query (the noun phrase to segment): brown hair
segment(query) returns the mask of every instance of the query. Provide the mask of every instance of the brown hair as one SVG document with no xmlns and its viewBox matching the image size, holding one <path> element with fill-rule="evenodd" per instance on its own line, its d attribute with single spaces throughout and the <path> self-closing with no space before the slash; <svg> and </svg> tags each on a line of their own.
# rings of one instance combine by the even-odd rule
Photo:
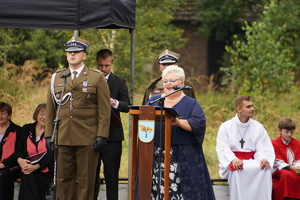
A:
<svg viewBox="0 0 300 200">
<path fill-rule="evenodd" d="M 36 108 L 33 114 L 33 120 L 36 121 L 37 121 L 37 117 L 39 113 L 40 110 L 45 109 L 46 109 L 46 103 L 41 103 L 43 104 L 39 104 Z"/>
<path fill-rule="evenodd" d="M 98 60 L 100 58 L 105 59 L 109 57 L 112 57 L 112 63 L 114 59 L 114 55 L 113 55 L 112 51 L 111 51 L 108 49 L 102 49 L 98 51 L 96 56 L 96 60 Z"/>
<path fill-rule="evenodd" d="M 0 111 L 7 111 L 8 115 L 11 116 L 12 114 L 12 108 L 10 104 L 5 102 L 0 101 Z"/>
<path fill-rule="evenodd" d="M 296 128 L 295 122 L 291 119 L 289 118 L 284 118 L 280 119 L 280 120 L 278 124 L 278 129 L 282 130 L 283 129 L 291 130 L 295 130 Z"/>
<path fill-rule="evenodd" d="M 238 96 L 234 101 L 234 105 L 236 110 L 238 109 L 236 108 L 242 106 L 243 101 L 251 101 L 251 97 L 249 96 Z"/>
</svg>

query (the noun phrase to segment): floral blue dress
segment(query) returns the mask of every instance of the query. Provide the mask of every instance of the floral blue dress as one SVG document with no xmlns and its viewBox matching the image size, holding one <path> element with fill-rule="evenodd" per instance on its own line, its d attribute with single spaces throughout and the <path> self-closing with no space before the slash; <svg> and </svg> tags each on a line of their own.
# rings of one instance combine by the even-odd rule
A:
<svg viewBox="0 0 300 200">
<path fill-rule="evenodd" d="M 172 126 L 171 150 L 169 182 L 169 199 L 174 200 L 215 200 L 213 189 L 202 148 L 202 145 L 205 133 L 206 121 L 204 113 L 201 107 L 196 100 L 185 95 L 173 108 L 182 116 L 182 118 L 187 120 L 192 128 L 192 131 L 187 131 L 177 126 Z M 163 152 L 164 146 L 163 147 L 164 142 L 160 137 L 164 138 L 164 131 L 160 135 L 160 125 L 158 121 L 155 129 L 154 148 L 155 150 L 154 155 L 154 159 L 152 183 L 152 200 L 163 199 L 164 185 L 164 164 L 163 156 L 160 163 L 159 158 L 158 149 L 161 148 Z M 158 95 L 151 98 L 148 102 L 152 101 L 160 97 L 162 95 Z M 158 187 L 160 187 L 160 194 L 158 199 Z M 156 102 L 153 106 L 159 106 Z"/>
</svg>

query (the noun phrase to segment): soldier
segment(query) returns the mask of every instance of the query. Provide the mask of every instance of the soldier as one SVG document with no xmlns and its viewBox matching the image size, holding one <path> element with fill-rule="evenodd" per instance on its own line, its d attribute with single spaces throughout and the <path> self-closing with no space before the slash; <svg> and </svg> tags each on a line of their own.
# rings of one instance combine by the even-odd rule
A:
<svg viewBox="0 0 300 200">
<path fill-rule="evenodd" d="M 78 37 L 73 36 L 65 45 L 67 54 L 67 60 L 69 64 L 69 68 L 57 71 L 52 77 L 50 88 L 47 97 L 46 120 L 45 136 L 47 141 L 47 148 L 51 148 L 51 139 L 53 132 L 53 122 L 56 116 L 58 106 L 61 101 L 60 122 L 57 138 L 58 153 L 57 158 L 57 181 L 58 195 L 60 200 L 89 200 L 93 199 L 93 195 L 95 179 L 95 174 L 99 153 L 105 146 L 108 137 L 111 111 L 110 104 L 110 93 L 106 81 L 102 72 L 96 69 L 87 68 L 84 64 L 86 57 L 86 52 L 89 42 Z M 72 76 L 66 78 L 65 92 L 62 97 L 64 77 L 70 71 Z M 76 180 L 78 184 L 76 187 Z"/>
<path fill-rule="evenodd" d="M 166 49 L 157 57 L 156 58 L 158 61 L 158 65 L 160 69 L 161 73 L 167 67 L 171 65 L 178 65 L 178 60 L 180 56 L 179 54 L 174 52 L 167 49 Z M 160 77 L 150 81 L 148 84 L 143 98 L 142 105 L 145 105 L 148 100 L 153 96 L 155 95 L 162 94 L 163 92 L 163 88 L 162 77 Z M 193 86 L 191 90 L 185 90 L 184 93 L 189 96 L 195 99 L 196 99 L 195 93 L 193 88 Z M 190 86 L 192 86 L 192 83 L 190 81 L 186 80 L 185 81 L 185 85 Z"/>
</svg>

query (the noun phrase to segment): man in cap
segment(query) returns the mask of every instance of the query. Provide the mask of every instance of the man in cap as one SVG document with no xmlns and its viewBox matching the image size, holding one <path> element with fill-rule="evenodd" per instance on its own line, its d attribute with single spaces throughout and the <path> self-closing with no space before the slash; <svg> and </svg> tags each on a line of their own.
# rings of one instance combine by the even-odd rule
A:
<svg viewBox="0 0 300 200">
<path fill-rule="evenodd" d="M 70 66 L 66 69 L 60 70 L 53 74 L 49 91 L 47 97 L 46 120 L 45 135 L 48 149 L 51 149 L 51 138 L 54 131 L 53 122 L 56 117 L 57 109 L 61 102 L 60 119 L 60 123 L 57 135 L 58 156 L 57 157 L 57 181 L 58 195 L 60 200 L 89 200 L 93 199 L 93 195 L 95 179 L 95 174 L 99 153 L 105 146 L 108 136 L 111 110 L 110 105 L 110 93 L 106 81 L 102 72 L 96 69 L 87 68 L 84 64 L 86 57 L 86 52 L 89 42 L 78 37 L 73 36 L 65 45 L 67 54 L 67 60 Z M 66 79 L 66 83 L 64 87 L 64 79 Z"/>
<path fill-rule="evenodd" d="M 167 67 L 170 65 L 178 65 L 178 60 L 180 56 L 179 54 L 174 52 L 167 49 L 166 49 L 157 57 L 156 58 L 158 61 L 158 65 L 160 69 L 161 72 Z M 147 87 L 143 98 L 142 105 L 145 105 L 146 103 L 150 98 L 151 97 L 155 95 L 162 94 L 163 92 L 163 90 L 162 77 L 160 77 L 150 81 L 146 87 Z M 190 86 L 193 88 L 190 90 L 184 90 L 184 93 L 189 96 L 196 99 L 195 93 L 191 82 L 187 80 L 185 80 L 185 84 L 186 86 Z"/>
</svg>

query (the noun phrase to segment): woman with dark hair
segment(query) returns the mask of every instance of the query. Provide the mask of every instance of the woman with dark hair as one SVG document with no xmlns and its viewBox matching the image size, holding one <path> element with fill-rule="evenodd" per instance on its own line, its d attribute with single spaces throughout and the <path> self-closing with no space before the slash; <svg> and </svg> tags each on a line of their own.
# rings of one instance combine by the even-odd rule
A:
<svg viewBox="0 0 300 200">
<path fill-rule="evenodd" d="M 46 191 L 54 176 L 54 160 L 52 152 L 46 150 L 46 141 L 44 137 L 45 121 L 46 104 L 44 103 L 39 105 L 38 105 L 34 112 L 33 117 L 34 123 L 27 124 L 23 126 L 16 154 L 17 161 L 21 168 L 21 173 L 20 175 L 21 181 L 18 200 L 40 200 L 45 199 Z M 41 159 L 34 163 L 34 161 L 29 158 L 38 155 L 44 155 L 43 157 L 37 156 Z"/>
<path fill-rule="evenodd" d="M 16 148 L 16 144 L 20 135 L 21 127 L 15 124 L 11 121 L 12 109 L 11 105 L 5 102 L 0 101 L 0 200 L 13 200 L 14 192 L 14 182 L 16 178 L 20 175 L 18 170 L 12 170 L 13 167 L 18 166 L 14 156 Z"/>
</svg>

